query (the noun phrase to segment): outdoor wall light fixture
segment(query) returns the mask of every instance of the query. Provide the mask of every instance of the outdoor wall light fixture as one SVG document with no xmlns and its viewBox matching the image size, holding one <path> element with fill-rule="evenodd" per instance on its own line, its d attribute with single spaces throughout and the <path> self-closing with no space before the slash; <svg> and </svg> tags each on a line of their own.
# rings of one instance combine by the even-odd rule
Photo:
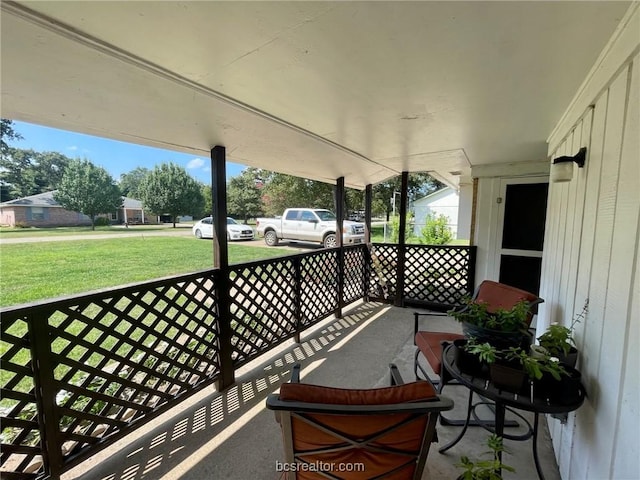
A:
<svg viewBox="0 0 640 480">
<path fill-rule="evenodd" d="M 555 183 L 562 182 L 566 182 L 571 180 L 573 175 L 573 163 L 576 162 L 579 168 L 583 168 L 585 163 L 587 148 L 583 146 L 575 156 L 562 156 L 553 160 L 551 170 L 551 181 Z"/>
</svg>

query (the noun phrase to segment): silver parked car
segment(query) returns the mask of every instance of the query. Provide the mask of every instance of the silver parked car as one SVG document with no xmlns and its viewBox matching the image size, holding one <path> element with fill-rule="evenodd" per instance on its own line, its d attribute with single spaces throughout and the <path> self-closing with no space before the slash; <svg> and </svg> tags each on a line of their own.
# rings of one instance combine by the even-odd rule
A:
<svg viewBox="0 0 640 480">
<path fill-rule="evenodd" d="M 233 218 L 227 217 L 227 241 L 238 240 L 252 240 L 254 237 L 254 230 L 250 226 L 236 222 Z M 197 222 L 192 229 L 194 236 L 199 239 L 204 238 L 213 238 L 213 224 L 212 217 L 206 217 Z"/>
</svg>

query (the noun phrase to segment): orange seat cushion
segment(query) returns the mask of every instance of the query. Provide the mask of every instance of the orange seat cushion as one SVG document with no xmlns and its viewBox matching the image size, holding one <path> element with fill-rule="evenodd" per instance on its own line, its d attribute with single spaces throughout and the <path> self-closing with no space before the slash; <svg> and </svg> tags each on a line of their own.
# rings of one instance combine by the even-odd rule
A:
<svg viewBox="0 0 640 480">
<path fill-rule="evenodd" d="M 295 416 L 292 420 L 292 439 L 294 449 L 302 460 L 312 464 L 319 462 L 325 465 L 342 465 L 362 463 L 365 471 L 348 473 L 344 478 L 355 480 L 383 477 L 393 479 L 412 478 L 416 465 L 415 461 L 407 464 L 408 456 L 402 452 L 417 454 L 422 446 L 427 416 L 414 417 L 408 413 L 393 413 L 365 415 L 367 416 L 345 414 L 302 414 L 307 421 Z M 433 386 L 424 380 L 398 386 L 370 389 L 344 389 L 297 383 L 283 384 L 280 389 L 280 400 L 341 405 L 389 405 L 408 402 L 426 401 L 437 398 Z M 357 442 L 375 436 L 370 448 L 356 445 L 347 447 L 340 434 Z M 313 480 L 327 478 L 315 472 L 298 471 L 296 480 Z M 325 428 L 320 428 L 308 421 L 320 423 Z M 389 451 L 375 451 L 375 447 Z M 325 450 L 340 447 L 337 451 Z M 332 470 L 333 475 L 342 475 Z"/>
<path fill-rule="evenodd" d="M 442 347 L 441 342 L 445 341 L 452 342 L 457 339 L 461 339 L 465 338 L 463 335 L 454 333 L 421 331 L 417 331 L 415 338 L 415 343 L 433 370 L 437 375 L 441 375 L 442 361 Z"/>
</svg>

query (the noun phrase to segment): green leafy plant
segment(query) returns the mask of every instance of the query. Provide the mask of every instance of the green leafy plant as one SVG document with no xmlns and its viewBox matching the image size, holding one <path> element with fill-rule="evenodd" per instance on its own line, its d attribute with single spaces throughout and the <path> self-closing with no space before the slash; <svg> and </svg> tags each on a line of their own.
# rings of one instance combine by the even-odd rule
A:
<svg viewBox="0 0 640 480">
<path fill-rule="evenodd" d="M 482 343 L 476 343 L 475 339 L 469 339 L 464 349 L 468 352 L 474 354 L 478 356 L 480 360 L 488 364 L 494 363 L 498 356 L 498 351 L 495 347 L 490 344 L 486 342 Z"/>
<path fill-rule="evenodd" d="M 426 216 L 425 225 L 421 230 L 420 243 L 430 245 L 444 245 L 449 243 L 453 239 L 453 235 L 451 229 L 448 225 L 449 221 L 448 217 L 442 214 L 436 217 L 434 213 L 430 213 Z"/>
<path fill-rule="evenodd" d="M 502 438 L 494 434 L 488 437 L 487 444 L 490 450 L 484 454 L 493 456 L 492 458 L 473 461 L 466 456 L 461 456 L 460 463 L 456 465 L 464 470 L 459 478 L 465 480 L 502 480 L 501 470 L 515 472 L 514 468 L 503 463 L 500 458 L 500 454 L 504 452 L 509 453 L 504 447 Z"/>
<path fill-rule="evenodd" d="M 582 311 L 574 317 L 569 327 L 564 326 L 557 323 L 552 323 L 548 328 L 538 339 L 540 345 L 546 349 L 551 356 L 563 355 L 567 355 L 570 351 L 572 347 L 577 347 L 573 335 L 575 327 L 585 317 L 588 310 L 588 299 L 584 305 Z"/>
<path fill-rule="evenodd" d="M 526 330 L 527 326 L 526 321 L 529 309 L 529 303 L 523 300 L 517 303 L 510 310 L 499 308 L 492 314 L 488 315 L 487 326 L 489 328 L 504 331 L 511 331 Z"/>
<path fill-rule="evenodd" d="M 549 373 L 555 380 L 560 380 L 562 375 L 568 375 L 566 371 L 560 364 L 557 358 L 549 355 L 542 355 L 538 357 L 533 356 L 521 348 L 512 347 L 503 352 L 498 352 L 498 355 L 509 361 L 516 361 L 520 363 L 530 379 L 535 380 L 540 380 L 545 372 Z"/>
<path fill-rule="evenodd" d="M 523 300 L 514 305 L 510 310 L 499 308 L 492 312 L 488 312 L 488 304 L 484 302 L 477 302 L 467 298 L 464 302 L 464 308 L 457 310 L 452 310 L 447 313 L 458 321 L 468 323 L 479 327 L 506 332 L 526 331 L 528 326 L 526 322 L 529 310 L 529 303 Z"/>
<path fill-rule="evenodd" d="M 399 243 L 400 221 L 400 215 L 396 215 L 391 218 L 391 239 L 392 243 Z M 412 213 L 408 212 L 405 218 L 405 222 L 406 226 L 404 239 L 406 243 L 412 243 L 415 237 L 412 229 L 407 227 L 411 224 L 412 218 Z"/>
</svg>

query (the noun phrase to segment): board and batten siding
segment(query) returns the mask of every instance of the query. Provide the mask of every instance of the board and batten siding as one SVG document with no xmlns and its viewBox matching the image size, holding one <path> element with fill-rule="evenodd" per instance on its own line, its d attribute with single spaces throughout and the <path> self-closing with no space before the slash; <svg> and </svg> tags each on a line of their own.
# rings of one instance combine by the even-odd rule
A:
<svg viewBox="0 0 640 480">
<path fill-rule="evenodd" d="M 631 8 L 622 30 L 617 34 L 581 89 L 564 119 L 549 139 L 549 158 L 576 154 L 581 147 L 587 147 L 587 157 L 584 169 L 575 167 L 572 182 L 550 183 L 540 295 L 545 299 L 538 316 L 538 336 L 552 321 L 567 325 L 588 300 L 588 312 L 585 319 L 576 326 L 576 339 L 580 353 L 578 368 L 582 373 L 588 397 L 583 406 L 571 414 L 565 424 L 548 417 L 549 427 L 562 479 L 640 479 L 640 413 L 640 123 L 640 14 L 637 6 Z M 570 123 L 565 122 L 572 114 L 577 118 Z M 607 68 L 611 74 L 605 78 L 602 70 Z M 581 101 L 584 107 L 576 113 Z"/>
</svg>

